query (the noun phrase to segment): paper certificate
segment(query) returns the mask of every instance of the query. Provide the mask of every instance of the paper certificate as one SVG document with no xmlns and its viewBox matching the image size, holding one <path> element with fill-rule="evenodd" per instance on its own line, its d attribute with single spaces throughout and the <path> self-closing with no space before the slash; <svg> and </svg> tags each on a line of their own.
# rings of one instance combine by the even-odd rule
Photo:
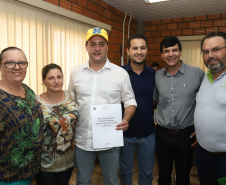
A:
<svg viewBox="0 0 226 185">
<path fill-rule="evenodd" d="M 96 105 L 92 107 L 92 120 L 93 140 L 93 148 L 101 148 L 116 147 L 123 146 L 123 131 L 121 130 L 116 130 L 116 125 L 122 121 L 122 113 L 121 104 L 107 104 L 103 105 Z"/>
</svg>

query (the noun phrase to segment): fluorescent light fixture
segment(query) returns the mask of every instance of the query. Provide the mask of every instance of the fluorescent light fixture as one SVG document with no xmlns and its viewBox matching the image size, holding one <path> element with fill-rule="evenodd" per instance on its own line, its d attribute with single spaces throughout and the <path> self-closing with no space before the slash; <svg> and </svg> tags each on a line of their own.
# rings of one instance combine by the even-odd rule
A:
<svg viewBox="0 0 226 185">
<path fill-rule="evenodd" d="M 147 3 L 151 3 L 149 4 L 154 3 L 166 1 L 170 1 L 168 0 L 144 0 L 146 4 Z"/>
</svg>

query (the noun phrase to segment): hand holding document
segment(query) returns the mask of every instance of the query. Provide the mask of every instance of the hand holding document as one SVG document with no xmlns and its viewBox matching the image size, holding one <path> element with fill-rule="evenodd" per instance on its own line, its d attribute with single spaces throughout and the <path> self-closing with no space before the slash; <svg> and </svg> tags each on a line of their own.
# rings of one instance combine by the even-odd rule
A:
<svg viewBox="0 0 226 185">
<path fill-rule="evenodd" d="M 123 131 L 121 130 L 116 130 L 116 125 L 122 121 L 122 115 L 121 104 L 107 104 L 103 105 L 94 105 L 92 108 L 92 120 L 93 140 L 93 148 L 101 148 L 116 147 L 123 146 Z"/>
</svg>

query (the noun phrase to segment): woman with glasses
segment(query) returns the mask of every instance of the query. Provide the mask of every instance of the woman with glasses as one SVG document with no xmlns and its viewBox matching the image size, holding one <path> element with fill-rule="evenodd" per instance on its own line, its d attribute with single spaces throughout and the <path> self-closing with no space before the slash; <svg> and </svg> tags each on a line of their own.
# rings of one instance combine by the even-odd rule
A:
<svg viewBox="0 0 226 185">
<path fill-rule="evenodd" d="M 33 91 L 26 85 L 22 83 L 26 75 L 28 64 L 25 54 L 21 49 L 14 47 L 8 47 L 3 50 L 0 55 L 0 70 L 2 74 L 2 78 L 0 81 L 0 185 L 15 185 L 19 184 L 28 185 L 30 184 L 34 176 L 40 169 L 40 158 L 43 139 L 43 116 L 42 111 Z"/>
<path fill-rule="evenodd" d="M 47 91 L 36 97 L 41 104 L 42 109 L 44 117 L 44 140 L 43 151 L 41 157 L 41 170 L 36 176 L 36 181 L 37 185 L 68 185 L 73 170 L 74 164 L 74 158 L 75 136 L 75 126 L 77 119 L 77 103 L 75 94 L 71 91 L 66 91 L 62 90 L 63 84 L 63 75 L 61 67 L 56 64 L 49 64 L 44 66 L 42 70 L 42 81 L 47 89 Z"/>
</svg>

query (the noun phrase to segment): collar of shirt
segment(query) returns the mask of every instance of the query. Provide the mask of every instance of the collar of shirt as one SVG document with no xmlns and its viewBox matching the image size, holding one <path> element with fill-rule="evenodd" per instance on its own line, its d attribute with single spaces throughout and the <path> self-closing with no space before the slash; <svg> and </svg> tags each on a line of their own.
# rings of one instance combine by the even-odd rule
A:
<svg viewBox="0 0 226 185">
<path fill-rule="evenodd" d="M 180 60 L 181 64 L 180 68 L 179 68 L 178 72 L 180 72 L 184 74 L 186 65 L 184 64 L 182 60 Z M 173 76 L 169 73 L 167 73 L 167 68 L 167 66 L 165 66 L 163 70 L 164 73 L 165 71 L 166 74 L 170 74 L 170 76 Z"/>
<path fill-rule="evenodd" d="M 130 61 L 125 65 L 124 69 L 128 72 L 129 71 L 133 71 L 131 65 L 131 61 Z M 147 68 L 147 67 L 145 63 L 144 64 L 144 68 L 142 72 L 150 69 Z"/>
<path fill-rule="evenodd" d="M 210 82 L 211 83 L 213 83 L 213 75 L 211 71 L 209 70 L 206 75 Z M 221 76 L 217 78 L 220 78 L 224 75 L 226 74 L 226 71 L 224 72 L 220 75 Z"/>
<path fill-rule="evenodd" d="M 98 71 L 98 72 L 106 68 L 111 69 L 111 64 L 108 58 L 107 59 L 104 66 L 103 67 L 103 68 Z M 83 65 L 83 69 L 88 69 L 93 71 L 89 66 L 89 61 L 87 62 Z"/>
</svg>

